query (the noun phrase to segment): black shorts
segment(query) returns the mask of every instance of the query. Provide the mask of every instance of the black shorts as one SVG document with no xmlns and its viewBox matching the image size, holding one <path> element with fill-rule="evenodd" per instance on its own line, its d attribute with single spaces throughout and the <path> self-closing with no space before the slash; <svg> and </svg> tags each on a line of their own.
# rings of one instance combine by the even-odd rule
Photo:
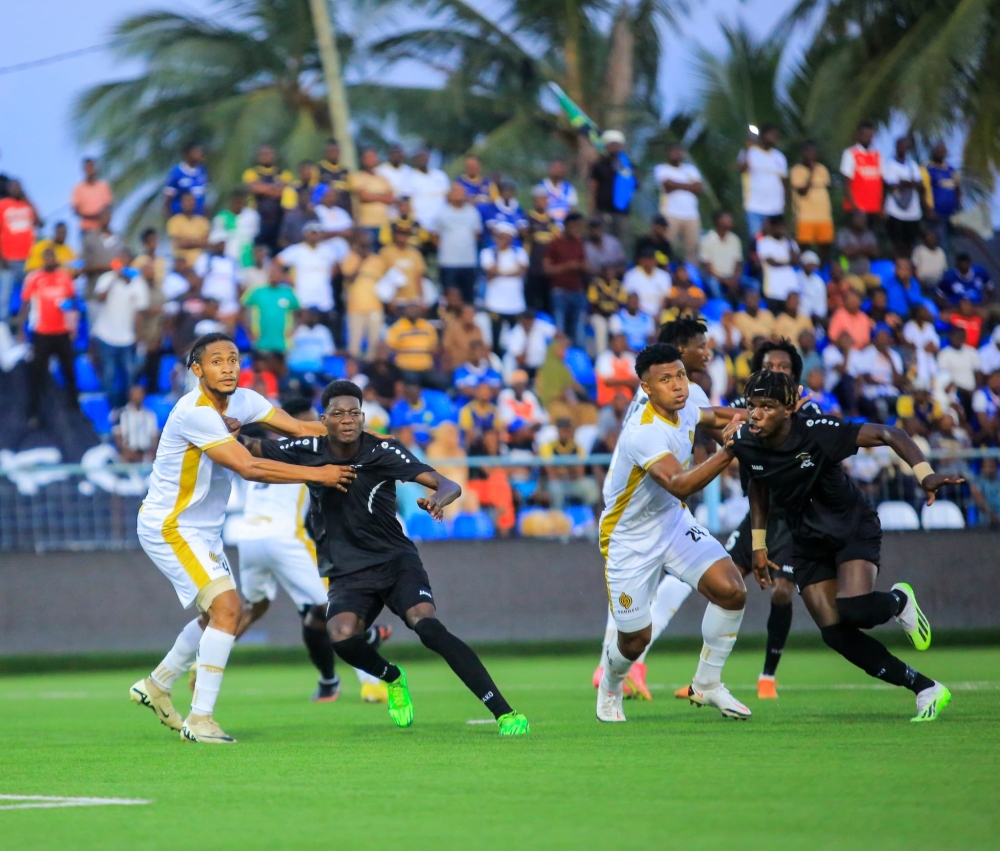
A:
<svg viewBox="0 0 1000 851">
<path fill-rule="evenodd" d="M 794 540 L 792 559 L 795 583 L 799 591 L 810 585 L 837 578 L 839 565 L 851 560 L 865 560 L 879 567 L 882 533 L 880 523 L 874 511 L 868 510 L 858 524 L 853 536 L 839 547 L 822 540 L 798 539 Z"/>
<path fill-rule="evenodd" d="M 351 612 L 364 620 L 366 628 L 372 625 L 385 605 L 402 620 L 406 611 L 420 603 L 435 603 L 427 574 L 417 553 L 402 553 L 391 561 L 355 572 L 342 577 L 330 578 L 327 614 L 328 619 L 345 612 Z"/>
<path fill-rule="evenodd" d="M 781 576 L 792 582 L 793 567 L 792 562 L 792 538 L 786 522 L 782 518 L 774 517 L 769 519 L 766 539 L 769 560 L 781 567 L 781 571 L 771 570 L 772 578 Z M 725 547 L 736 565 L 746 577 L 752 570 L 752 543 L 750 514 L 748 514 L 726 542 Z"/>
</svg>

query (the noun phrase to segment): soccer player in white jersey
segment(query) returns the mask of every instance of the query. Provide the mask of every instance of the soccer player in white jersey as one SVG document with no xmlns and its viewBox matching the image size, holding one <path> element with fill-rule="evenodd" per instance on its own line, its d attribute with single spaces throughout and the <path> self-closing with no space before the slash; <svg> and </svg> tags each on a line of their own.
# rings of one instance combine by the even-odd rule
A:
<svg viewBox="0 0 1000 851">
<path fill-rule="evenodd" d="M 197 617 L 182 630 L 170 652 L 151 674 L 131 686 L 130 697 L 137 704 L 149 707 L 163 724 L 179 732 L 183 741 L 211 743 L 235 743 L 214 720 L 213 711 L 243 609 L 223 549 L 221 535 L 234 472 L 247 480 L 276 484 L 309 482 L 344 489 L 357 474 L 346 466 L 305 467 L 255 458 L 233 437 L 230 427 L 253 422 L 267 423 L 268 428 L 287 437 L 306 437 L 326 433 L 322 425 L 297 421 L 251 390 L 237 388 L 241 359 L 235 343 L 226 334 L 212 333 L 197 339 L 187 362 L 200 384 L 179 400 L 169 416 L 158 445 L 148 492 L 138 515 L 138 535 L 144 551 L 172 584 L 185 609 L 193 603 L 209 617 L 204 632 Z M 172 685 L 198 658 L 198 668 L 190 715 L 182 722 L 170 699 Z"/>
<path fill-rule="evenodd" d="M 663 576 L 651 605 L 652 627 L 649 644 L 631 667 L 623 686 L 623 696 L 652 700 L 646 681 L 647 671 L 645 661 L 647 653 L 692 591 L 691 586 L 668 573 Z M 701 409 L 712 406 L 708 395 L 691 377 L 697 373 L 704 373 L 711 358 L 711 351 L 707 343 L 706 326 L 696 319 L 680 319 L 663 324 L 658 335 L 658 342 L 672 345 L 679 351 L 689 382 L 689 399 Z M 608 644 L 616 639 L 617 630 L 610 610 L 601 655 L 592 679 L 593 688 L 598 688 L 603 674 L 603 662 Z M 641 416 L 649 398 L 640 384 L 624 419 L 625 423 L 633 416 Z M 718 441 L 720 433 L 711 433 Z"/>
<path fill-rule="evenodd" d="M 604 670 L 598 693 L 596 715 L 601 722 L 623 722 L 622 686 L 631 666 L 647 646 L 651 637 L 651 605 L 664 570 L 696 588 L 709 600 L 702 625 L 703 647 L 689 697 L 695 704 L 715 706 L 725 717 L 750 718 L 750 710 L 733 697 L 721 682 L 721 670 L 733 647 L 743 618 L 746 590 L 741 574 L 720 543 L 696 521 L 682 501 L 702 488 L 726 468 L 733 457 L 728 445 L 738 425 L 731 409 L 700 408 L 689 399 L 689 384 L 679 350 L 659 342 L 644 349 L 636 359 L 636 372 L 648 399 L 640 415 L 627 420 L 618 441 L 604 485 L 605 510 L 600 520 L 600 545 L 604 558 L 609 601 L 618 636 L 605 647 Z M 696 427 L 723 428 L 723 449 L 695 467 L 690 466 Z"/>
<path fill-rule="evenodd" d="M 334 651 L 326 626 L 327 584 L 318 572 L 316 543 L 305 526 L 311 503 L 306 484 L 271 485 L 251 482 L 248 486 L 244 511 L 244 521 L 238 542 L 240 587 L 246 603 L 237 633 L 237 638 L 266 613 L 276 596 L 279 583 L 292 600 L 302 617 L 302 637 L 310 658 L 320 675 L 317 689 L 312 698 L 315 703 L 335 701 L 340 689 L 340 681 L 335 671 Z M 387 703 L 388 687 L 372 675 L 355 669 L 361 684 L 361 698 L 368 703 Z M 318 417 L 310 401 L 302 397 L 285 403 L 285 412 L 303 422 L 318 422 Z M 391 633 L 390 627 L 376 624 L 367 631 L 368 643 L 376 647 Z"/>
</svg>

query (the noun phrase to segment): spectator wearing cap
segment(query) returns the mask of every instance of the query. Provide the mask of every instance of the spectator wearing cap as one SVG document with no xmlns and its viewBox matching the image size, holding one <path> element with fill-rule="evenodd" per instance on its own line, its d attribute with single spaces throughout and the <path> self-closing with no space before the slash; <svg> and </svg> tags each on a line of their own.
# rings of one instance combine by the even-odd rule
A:
<svg viewBox="0 0 1000 851">
<path fill-rule="evenodd" d="M 636 265 L 624 275 L 623 284 L 626 294 L 634 293 L 638 295 L 640 308 L 654 319 L 654 322 L 658 321 L 661 313 L 665 307 L 665 301 L 671 290 L 671 275 L 657 265 L 655 252 L 645 247 L 636 257 Z"/>
<path fill-rule="evenodd" d="M 509 329 L 526 307 L 524 295 L 524 280 L 529 264 L 528 254 L 523 247 L 513 244 L 518 234 L 514 226 L 504 221 L 497 221 L 491 226 L 495 245 L 484 248 L 480 254 L 480 266 L 486 278 L 484 307 L 490 313 L 494 351 L 501 353 L 504 349 L 501 337 L 504 329 Z"/>
<path fill-rule="evenodd" d="M 212 231 L 225 233 L 225 254 L 236 262 L 240 268 L 247 268 L 253 265 L 253 247 L 261 229 L 261 218 L 258 210 L 247 205 L 248 195 L 246 188 L 238 187 L 230 192 L 228 208 L 218 213 L 212 220 Z M 291 215 L 287 211 L 282 220 L 282 232 L 284 232 L 284 219 Z M 300 236 L 292 241 L 301 241 Z M 262 244 L 268 244 L 265 239 Z"/>
<path fill-rule="evenodd" d="M 464 437 L 466 446 L 470 447 L 480 439 L 486 432 L 501 429 L 499 408 L 494 401 L 495 391 L 489 380 L 481 379 L 471 386 L 471 399 L 459 410 L 458 423 Z"/>
<path fill-rule="evenodd" d="M 834 238 L 834 229 L 829 189 L 831 182 L 829 170 L 818 158 L 818 149 L 816 143 L 810 140 L 802 144 L 800 162 L 791 168 L 789 179 L 793 209 L 797 226 L 796 235 L 798 243 L 802 246 L 815 246 L 824 262 L 828 262 L 830 258 L 830 248 Z"/>
<path fill-rule="evenodd" d="M 471 339 L 468 346 L 469 352 L 468 357 L 454 372 L 453 383 L 463 397 L 470 398 L 474 395 L 476 387 L 484 383 L 491 388 L 494 396 L 501 390 L 502 380 L 498 370 L 499 360 L 494 364 L 495 355 L 491 356 L 483 340 L 479 337 Z"/>
<path fill-rule="evenodd" d="M 800 312 L 815 322 L 821 322 L 828 316 L 827 286 L 818 273 L 820 259 L 817 253 L 813 251 L 804 251 L 800 257 L 801 269 L 798 274 L 798 288 L 801 295 Z"/>
<path fill-rule="evenodd" d="M 469 203 L 475 206 L 490 204 L 498 197 L 498 188 L 489 178 L 482 173 L 482 167 L 479 158 L 474 155 L 467 155 L 464 160 L 464 170 L 455 181 L 463 190 L 465 196 Z"/>
<path fill-rule="evenodd" d="M 340 263 L 346 300 L 346 313 L 348 340 L 348 349 L 353 358 L 361 358 L 364 353 L 371 357 L 385 325 L 384 305 L 378 297 L 377 284 L 386 271 L 384 261 L 380 255 L 373 253 L 370 230 L 359 230 L 354 236 L 352 250 Z"/>
<path fill-rule="evenodd" d="M 513 448 L 524 449 L 531 449 L 535 436 L 540 428 L 548 422 L 548 417 L 535 394 L 528 388 L 529 376 L 526 370 L 518 369 L 511 373 L 508 387 L 501 391 L 497 400 L 502 424 L 507 431 L 509 445 Z"/>
<path fill-rule="evenodd" d="M 145 406 L 145 391 L 142 386 L 135 384 L 129 388 L 128 401 L 119 414 L 117 423 L 112 430 L 114 441 L 122 461 L 126 463 L 151 462 L 155 456 L 159 435 L 159 430 L 155 413 Z"/>
<path fill-rule="evenodd" d="M 929 289 L 937 286 L 948 267 L 947 257 L 940 245 L 937 231 L 931 228 L 926 228 L 922 233 L 921 242 L 914 249 L 911 257 L 916 277 L 922 286 Z"/>
<path fill-rule="evenodd" d="M 211 228 L 210 221 L 203 215 L 197 212 L 197 202 L 195 197 L 190 191 L 184 191 L 179 196 L 179 212 L 171 216 L 166 223 L 166 232 L 171 241 L 171 256 L 183 256 L 192 267 L 209 243 Z"/>
<path fill-rule="evenodd" d="M 182 196 L 189 193 L 192 197 L 194 202 L 191 212 L 196 215 L 203 216 L 205 208 L 205 198 L 208 186 L 208 176 L 204 163 L 204 150 L 200 144 L 191 142 L 184 146 L 181 160 L 168 174 L 164 188 L 165 215 L 168 219 L 182 212 Z"/>
<path fill-rule="evenodd" d="M 788 166 L 784 154 L 778 149 L 779 135 L 778 129 L 773 124 L 765 124 L 760 129 L 759 136 L 749 136 L 745 147 L 737 159 L 737 172 L 747 175 L 744 185 L 744 204 L 749 238 L 751 246 L 762 231 L 765 219 L 785 213 L 788 194 Z"/>
<path fill-rule="evenodd" d="M 527 234 L 528 226 L 528 221 L 516 197 L 516 186 L 511 180 L 501 180 L 499 187 L 499 196 L 496 200 L 479 206 L 479 211 L 485 226 L 485 242 L 487 247 L 491 246 L 494 239 L 494 231 L 499 224 L 507 224 L 515 229 L 514 245 L 518 246 L 522 245 L 522 238 Z"/>
<path fill-rule="evenodd" d="M 110 185 L 99 177 L 99 168 L 95 159 L 88 157 L 83 160 L 84 179 L 73 187 L 70 203 L 74 213 L 78 218 L 78 222 L 81 233 L 99 228 L 100 213 L 111 208 L 114 196 Z"/>
<path fill-rule="evenodd" d="M 610 129 L 603 133 L 601 139 L 604 150 L 591 168 L 588 181 L 590 214 L 600 215 L 606 220 L 609 233 L 622 240 L 628 235 L 628 221 L 633 197 L 639 185 L 637 177 L 625 149 L 625 134 L 618 130 Z"/>
<path fill-rule="evenodd" d="M 219 301 L 219 316 L 230 329 L 234 326 L 240 307 L 240 289 L 241 279 L 240 268 L 235 260 L 224 253 L 227 240 L 225 231 L 217 231 L 210 234 L 208 240 L 208 251 L 200 255 L 194 263 L 193 271 L 202 281 L 201 291 L 204 298 Z"/>
<path fill-rule="evenodd" d="M 303 227 L 304 240 L 281 251 L 275 258 L 276 265 L 286 274 L 293 273 L 295 293 L 300 304 L 315 308 L 322 314 L 324 322 L 329 326 L 335 318 L 332 278 L 334 269 L 341 258 L 338 248 L 323 240 L 323 226 L 317 222 L 310 222 Z"/>
<path fill-rule="evenodd" d="M 532 194 L 540 193 L 539 197 L 544 198 L 544 205 L 541 209 L 549 216 L 552 221 L 560 225 L 564 222 L 567 215 L 577 209 L 579 205 L 578 193 L 575 187 L 565 179 L 566 169 L 565 161 L 557 158 L 549 162 L 548 176 L 535 187 Z"/>
<path fill-rule="evenodd" d="M 799 245 L 788 237 L 785 230 L 784 215 L 776 215 L 767 220 L 767 232 L 757 240 L 757 253 L 764 271 L 763 292 L 773 310 L 779 308 L 791 292 L 798 292 L 798 277 L 795 267 L 799 261 Z"/>
<path fill-rule="evenodd" d="M 431 441 L 433 429 L 442 422 L 437 412 L 429 405 L 419 382 L 412 375 L 404 379 L 402 397 L 392 405 L 390 412 L 390 426 L 393 432 L 401 428 L 410 428 L 419 446 L 426 447 Z M 404 375 L 408 374 L 404 369 Z"/>
<path fill-rule="evenodd" d="M 623 284 L 623 267 L 606 267 L 590 279 L 588 290 L 588 299 L 590 303 L 590 323 L 594 332 L 595 352 L 599 355 L 608 347 L 609 321 L 625 304 L 627 296 Z"/>
<path fill-rule="evenodd" d="M 579 213 L 570 213 L 564 222 L 564 233 L 549 243 L 543 262 L 544 273 L 550 278 L 553 309 L 556 326 L 580 347 L 584 346 L 584 331 L 588 307 L 586 288 L 588 266 L 583 238 L 584 219 Z"/>
<path fill-rule="evenodd" d="M 603 218 L 599 216 L 594 216 L 589 219 L 585 242 L 585 249 L 588 265 L 588 275 L 593 276 L 602 274 L 605 269 L 610 268 L 616 269 L 620 267 L 623 271 L 627 264 L 626 256 L 620 240 L 616 237 L 605 232 Z"/>
<path fill-rule="evenodd" d="M 296 311 L 301 307 L 293 288 L 283 281 L 276 268 L 269 284 L 246 292 L 241 300 L 248 313 L 251 337 L 255 349 L 283 353 L 290 347 Z"/>
<path fill-rule="evenodd" d="M 940 349 L 940 340 L 936 330 L 933 317 L 926 301 L 922 301 L 913 308 L 913 318 L 905 323 L 902 330 L 903 340 L 912 347 L 916 369 L 916 379 L 930 383 L 937 372 L 937 355 Z"/>
<path fill-rule="evenodd" d="M 312 189 L 308 186 L 301 186 L 296 191 L 296 204 L 293 208 L 285 210 L 278 242 L 281 249 L 304 240 L 303 229 L 307 223 L 318 221 L 312 200 Z"/>
<path fill-rule="evenodd" d="M 409 193 L 416 218 L 422 227 L 430 229 L 442 209 L 451 186 L 451 181 L 442 170 L 429 166 L 430 156 L 426 149 L 421 149 L 415 154 L 409 180 Z"/>
<path fill-rule="evenodd" d="M 627 294 L 625 304 L 609 319 L 608 326 L 609 333 L 624 336 L 630 349 L 634 352 L 639 352 L 646 346 L 655 333 L 656 329 L 656 321 L 647 313 L 641 309 L 639 295 L 636 291 Z"/>
<path fill-rule="evenodd" d="M 698 206 L 699 196 L 703 190 L 702 176 L 696 166 L 689 162 L 685 162 L 685 150 L 681 144 L 675 143 L 668 148 L 667 162 L 656 166 L 654 170 L 654 180 L 661 191 L 659 203 L 660 213 L 666 218 L 669 228 L 669 238 L 675 254 L 681 256 L 685 262 L 696 262 L 701 231 L 701 221 Z"/>
<path fill-rule="evenodd" d="M 396 290 L 394 299 L 389 300 L 395 303 L 406 301 L 421 301 L 423 296 L 423 279 L 426 272 L 426 265 L 422 253 L 411 244 L 412 227 L 397 222 L 392 229 L 392 243 L 382 248 L 379 254 L 386 270 L 395 270 L 399 275 L 399 285 Z"/>
<path fill-rule="evenodd" d="M 738 301 L 742 279 L 743 248 L 740 239 L 733 231 L 733 221 L 731 213 L 725 210 L 718 210 L 713 216 L 713 226 L 701 239 L 698 256 L 701 266 L 708 293 L 712 298 L 725 298 L 734 304 Z"/>
<path fill-rule="evenodd" d="M 909 257 L 921 234 L 923 181 L 920 167 L 909 155 L 911 140 L 906 136 L 896 139 L 894 156 L 883 163 L 883 178 L 885 189 L 884 213 L 886 233 L 897 256 Z"/>
<path fill-rule="evenodd" d="M 600 407 L 609 404 L 618 392 L 625 392 L 632 396 L 640 383 L 635 373 L 635 356 L 629 349 L 628 342 L 624 333 L 616 333 L 610 336 L 609 347 L 598 356 L 595 362 L 595 370 L 597 385 L 596 401 Z"/>
<path fill-rule="evenodd" d="M 760 295 L 755 289 L 747 288 L 744 292 L 744 309 L 735 313 L 733 320 L 744 341 L 750 341 L 759 336 L 768 338 L 773 334 L 774 316 L 772 312 L 760 304 Z"/>
<path fill-rule="evenodd" d="M 378 164 L 378 156 L 375 150 L 369 147 L 361 152 L 360 169 L 348 177 L 349 189 L 357 200 L 357 226 L 371 232 L 373 245 L 378 244 L 381 229 L 389 223 L 389 207 L 394 201 L 393 187 L 387 179 L 375 171 Z"/>
<path fill-rule="evenodd" d="M 854 349 L 860 350 L 868 346 L 871 340 L 872 320 L 866 314 L 861 311 L 861 298 L 854 290 L 849 290 L 843 294 L 843 306 L 834 311 L 830 321 L 828 332 L 830 339 L 837 340 L 841 333 L 846 332 L 852 339 Z"/>
<path fill-rule="evenodd" d="M 891 348 L 892 330 L 886 323 L 875 326 L 872 342 L 862 349 L 852 351 L 848 358 L 848 372 L 860 384 L 861 392 L 858 402 L 861 414 L 880 423 L 888 422 L 890 415 L 895 413 L 895 403 L 905 378 L 903 363 L 898 353 Z"/>
<path fill-rule="evenodd" d="M 532 191 L 533 208 L 527 213 L 528 225 L 526 238 L 529 254 L 529 269 L 525 282 L 525 299 L 528 307 L 548 313 L 552 312 L 550 284 L 544 269 L 544 258 L 548 245 L 562 233 L 562 223 L 556 221 L 549 209 L 549 199 L 548 190 L 542 185 L 538 185 Z"/>
<path fill-rule="evenodd" d="M 504 371 L 509 375 L 514 371 L 520 369 L 533 376 L 545 360 L 548 345 L 557 332 L 557 327 L 547 320 L 537 316 L 534 311 L 528 309 L 519 317 L 517 323 L 508 336 L 506 352 L 504 356 Z"/>
<path fill-rule="evenodd" d="M 483 227 L 482 217 L 476 207 L 468 199 L 466 189 L 458 183 L 453 183 L 449 192 L 446 203 L 430 227 L 437 248 L 440 283 L 442 292 L 454 288 L 460 291 L 465 302 L 471 304 L 474 300 L 477 271 L 477 246 Z"/>
<path fill-rule="evenodd" d="M 259 231 L 256 238 L 260 243 L 267 245 L 272 252 L 278 251 L 278 237 L 281 227 L 283 214 L 282 199 L 286 189 L 293 183 L 292 173 L 277 165 L 276 151 L 269 145 L 263 145 L 257 150 L 257 162 L 245 171 L 242 178 L 252 194 L 254 204 L 259 216 Z"/>
<path fill-rule="evenodd" d="M 431 386 L 449 387 L 450 382 L 441 380 L 434 372 L 434 360 L 438 345 L 438 334 L 436 330 L 424 316 L 424 310 L 420 302 L 414 299 L 403 299 L 398 302 L 403 314 L 388 328 L 386 342 L 394 357 L 395 363 L 403 373 L 405 379 Z"/>
<path fill-rule="evenodd" d="M 588 506 L 595 506 L 601 497 L 594 479 L 586 474 L 585 465 L 581 464 L 553 465 L 545 467 L 546 489 L 549 495 L 551 508 L 561 510 L 569 498 Z M 547 460 L 558 458 L 584 458 L 587 454 L 575 441 L 572 420 L 567 417 L 560 417 L 556 422 L 557 436 L 555 440 L 542 444 L 539 451 L 540 457 Z"/>
<path fill-rule="evenodd" d="M 966 253 L 957 254 L 955 268 L 946 271 L 938 284 L 936 295 L 940 306 L 957 305 L 962 298 L 966 298 L 974 304 L 981 304 L 992 300 L 993 288 L 988 274 L 984 268 L 972 263 L 971 257 Z"/>
<path fill-rule="evenodd" d="M 76 258 L 76 254 L 71 247 L 66 244 L 67 234 L 67 225 L 63 222 L 57 222 L 54 227 L 52 238 L 37 239 L 32 244 L 24 265 L 24 272 L 27 273 L 43 267 L 43 255 L 46 250 L 51 248 L 55 253 L 58 265 L 62 268 L 69 270 L 71 265 Z"/>
</svg>

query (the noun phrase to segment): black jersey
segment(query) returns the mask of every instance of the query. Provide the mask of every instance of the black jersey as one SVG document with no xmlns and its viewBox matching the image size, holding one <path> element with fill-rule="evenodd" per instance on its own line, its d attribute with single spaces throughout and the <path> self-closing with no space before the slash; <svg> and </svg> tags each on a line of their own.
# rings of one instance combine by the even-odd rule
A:
<svg viewBox="0 0 1000 851">
<path fill-rule="evenodd" d="M 857 437 L 861 426 L 830 416 L 815 417 L 797 413 L 791 417 L 791 433 L 780 447 L 766 447 L 760 438 L 751 434 L 747 424 L 742 425 L 733 443 L 733 448 L 740 465 L 741 478 L 745 489 L 752 478 L 769 486 L 771 504 L 783 513 L 794 538 L 816 540 L 839 546 L 851 539 L 861 519 L 875 512 L 840 463 L 857 452 Z"/>
<path fill-rule="evenodd" d="M 355 468 L 358 477 L 347 486 L 347 494 L 332 487 L 310 485 L 311 502 L 309 528 L 321 552 L 319 560 L 322 576 L 338 577 L 391 561 L 404 553 L 417 553 L 414 543 L 407 537 L 396 516 L 395 481 L 411 481 L 425 472 L 433 472 L 433 468 L 419 461 L 397 440 L 363 432 L 357 453 L 349 459 L 336 458 L 331 454 L 327 439 L 314 437 L 283 441 L 262 440 L 261 449 L 264 458 L 305 466 L 349 465 Z"/>
</svg>

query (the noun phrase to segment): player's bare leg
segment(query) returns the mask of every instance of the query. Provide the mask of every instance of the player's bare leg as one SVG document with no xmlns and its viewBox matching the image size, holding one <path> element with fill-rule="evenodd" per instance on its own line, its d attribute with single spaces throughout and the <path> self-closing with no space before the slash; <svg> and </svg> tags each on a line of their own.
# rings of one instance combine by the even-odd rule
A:
<svg viewBox="0 0 1000 851">
<path fill-rule="evenodd" d="M 596 716 L 601 722 L 624 722 L 626 719 L 622 708 L 623 684 L 633 663 L 640 657 L 650 643 L 652 632 L 652 624 L 632 633 L 617 632 L 615 640 L 607 643 L 604 650 L 603 673 L 598 690 Z"/>
<path fill-rule="evenodd" d="M 902 591 L 874 592 L 877 566 L 864 560 L 852 560 L 839 565 L 837 578 L 808 585 L 802 589 L 803 601 L 820 630 L 824 642 L 850 662 L 873 677 L 911 690 L 916 695 L 918 715 L 912 720 L 933 720 L 952 698 L 946 687 L 916 671 L 891 654 L 883 644 L 861 630 L 871 628 L 903 612 L 911 602 Z"/>
</svg>

